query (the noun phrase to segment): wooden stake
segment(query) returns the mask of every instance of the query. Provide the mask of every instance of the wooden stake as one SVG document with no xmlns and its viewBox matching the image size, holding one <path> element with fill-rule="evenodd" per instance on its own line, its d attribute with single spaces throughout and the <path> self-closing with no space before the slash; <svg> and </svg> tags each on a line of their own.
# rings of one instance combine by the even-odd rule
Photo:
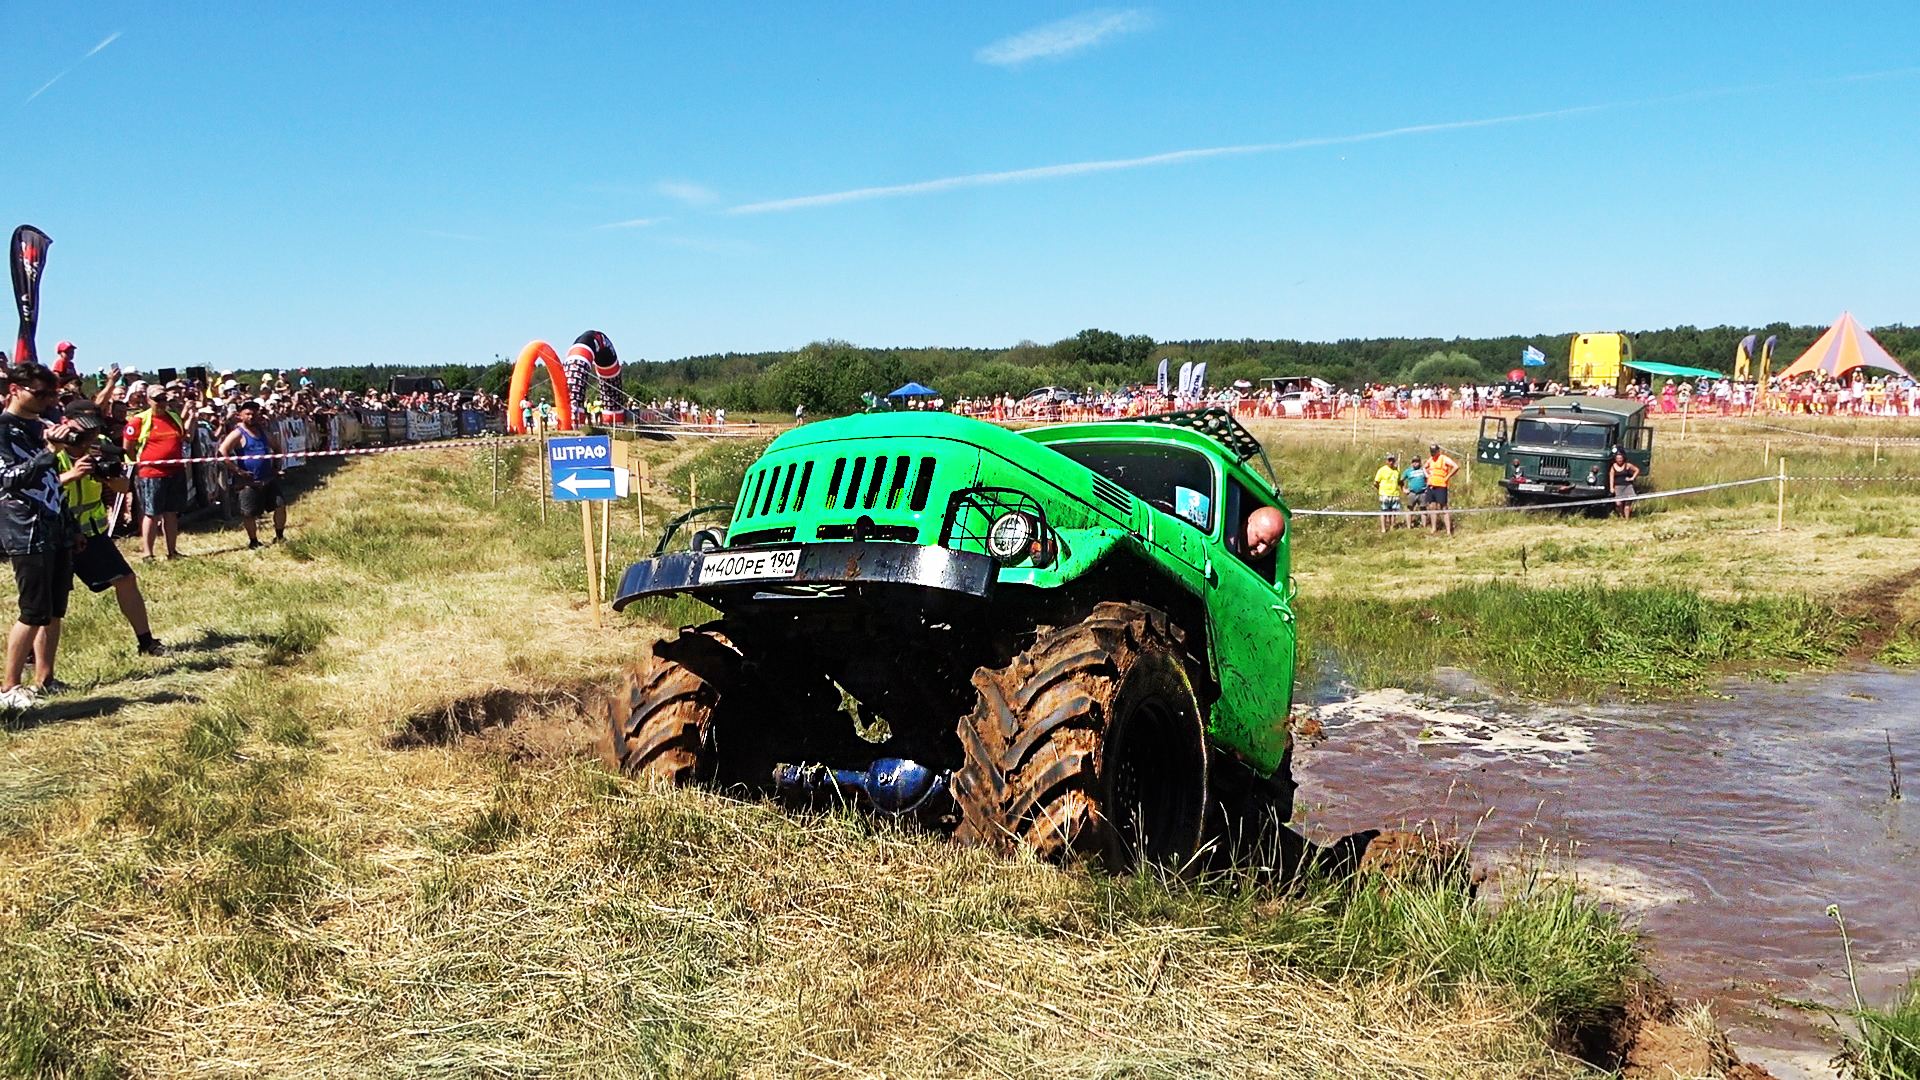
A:
<svg viewBox="0 0 1920 1080">
<path fill-rule="evenodd" d="M 588 598 L 594 614 L 595 628 L 602 626 L 599 602 L 599 583 L 597 578 L 590 509 L 588 501 L 580 502 L 583 534 L 583 546 L 585 554 Z"/>
<path fill-rule="evenodd" d="M 599 584 L 604 596 L 608 571 L 609 555 L 610 522 L 612 499 L 602 501 L 599 570 Z"/>
<path fill-rule="evenodd" d="M 1779 461 L 1776 531 L 1784 531 L 1784 500 L 1785 484 L 1787 479 L 1786 460 L 1783 456 Z"/>
</svg>

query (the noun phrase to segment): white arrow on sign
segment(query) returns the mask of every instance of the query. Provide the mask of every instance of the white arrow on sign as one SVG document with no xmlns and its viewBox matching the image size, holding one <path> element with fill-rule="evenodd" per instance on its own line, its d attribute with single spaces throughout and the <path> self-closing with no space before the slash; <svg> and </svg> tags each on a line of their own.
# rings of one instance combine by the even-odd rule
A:
<svg viewBox="0 0 1920 1080">
<path fill-rule="evenodd" d="M 555 486 L 577 496 L 582 490 L 612 489 L 615 483 L 610 475 L 599 478 L 591 478 L 580 472 L 574 472 Z"/>
</svg>

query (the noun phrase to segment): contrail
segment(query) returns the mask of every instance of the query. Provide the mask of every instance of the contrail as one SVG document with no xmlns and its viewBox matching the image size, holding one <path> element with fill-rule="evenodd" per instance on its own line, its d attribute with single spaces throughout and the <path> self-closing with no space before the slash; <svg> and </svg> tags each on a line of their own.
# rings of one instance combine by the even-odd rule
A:
<svg viewBox="0 0 1920 1080">
<path fill-rule="evenodd" d="M 1705 90 L 1663 97 L 1612 102 L 1487 118 L 1406 126 L 1364 133 L 1308 138 L 1284 142 L 1189 149 L 1132 158 L 1078 162 L 997 172 L 977 173 L 897 185 L 871 187 L 740 205 L 725 212 L 735 215 L 777 212 L 866 200 L 932 193 L 957 189 L 1164 165 L 1203 159 L 1280 152 L 1391 139 L 1404 136 L 1498 126 L 1574 116 L 1624 108 L 1749 93 L 1776 87 L 1747 86 Z M 1825 83 L 1903 76 L 1920 73 L 1920 69 L 1911 68 L 1814 81 Z"/>
<path fill-rule="evenodd" d="M 104 49 L 121 35 L 122 31 L 115 31 L 100 42 L 81 57 L 79 61 L 60 72 L 50 79 L 26 99 L 23 104 L 31 102 L 43 93 L 81 63 Z"/>
</svg>

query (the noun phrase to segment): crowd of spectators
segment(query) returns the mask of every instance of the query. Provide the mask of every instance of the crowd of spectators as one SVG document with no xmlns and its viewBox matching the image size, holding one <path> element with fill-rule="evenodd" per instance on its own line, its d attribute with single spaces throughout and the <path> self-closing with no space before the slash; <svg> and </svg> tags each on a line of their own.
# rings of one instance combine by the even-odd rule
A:
<svg viewBox="0 0 1920 1080">
<path fill-rule="evenodd" d="M 0 709 L 23 709 L 65 689 L 56 674 L 59 638 L 75 577 L 95 593 L 112 589 L 141 654 L 163 656 L 167 648 L 154 636 L 137 576 L 116 542 L 137 529 L 143 561 L 179 558 L 180 517 L 199 512 L 232 520 L 237 509 L 250 549 L 261 548 L 260 521 L 271 519 L 274 543 L 285 539 L 288 492 L 283 475 L 319 451 L 501 430 L 499 402 L 486 393 L 351 391 L 318 386 L 303 374 L 147 378 L 113 367 L 90 379 L 77 371 L 74 345 L 61 342 L 52 365 L 0 363 L 0 544 L 15 570 L 20 615 L 7 637 Z"/>
<path fill-rule="evenodd" d="M 1036 392 L 1026 397 L 961 398 L 953 402 L 952 411 L 991 420 L 1044 420 L 1093 419 L 1147 415 L 1179 409 L 1222 407 L 1241 417 L 1325 419 L 1351 418 L 1357 413 L 1373 419 L 1431 419 L 1478 415 L 1504 408 L 1514 408 L 1533 397 L 1573 392 L 1605 397 L 1622 396 L 1645 402 L 1654 413 L 1748 415 L 1761 412 L 1872 416 L 1920 416 L 1920 387 L 1912 378 L 1895 374 L 1867 378 L 1861 368 L 1845 379 L 1811 376 L 1771 380 L 1764 394 L 1755 382 L 1718 378 L 1646 380 L 1631 384 L 1622 395 L 1609 385 L 1573 391 L 1554 381 L 1441 384 L 1370 384 L 1356 388 L 1340 388 L 1316 379 L 1292 390 L 1258 389 L 1243 385 L 1175 398 L 1150 385 L 1078 394 Z M 935 398 L 920 407 L 943 408 L 946 402 Z"/>
</svg>

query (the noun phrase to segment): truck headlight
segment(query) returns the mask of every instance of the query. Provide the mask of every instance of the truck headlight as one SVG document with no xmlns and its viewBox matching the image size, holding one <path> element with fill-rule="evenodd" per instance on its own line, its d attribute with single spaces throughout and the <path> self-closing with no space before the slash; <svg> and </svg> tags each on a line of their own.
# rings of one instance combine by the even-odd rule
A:
<svg viewBox="0 0 1920 1080">
<path fill-rule="evenodd" d="M 1035 522 L 1028 515 L 1016 511 L 1004 514 L 994 520 L 990 527 L 986 545 L 990 554 L 1003 564 L 1011 564 L 1028 554 L 1036 532 Z"/>
</svg>

